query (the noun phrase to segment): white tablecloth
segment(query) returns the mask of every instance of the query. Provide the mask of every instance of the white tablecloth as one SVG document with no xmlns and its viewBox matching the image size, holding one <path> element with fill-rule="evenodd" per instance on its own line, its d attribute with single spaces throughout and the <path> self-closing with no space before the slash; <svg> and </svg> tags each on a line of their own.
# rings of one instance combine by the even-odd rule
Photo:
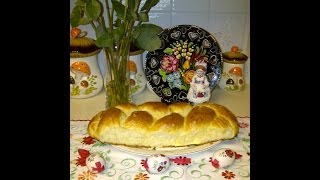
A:
<svg viewBox="0 0 320 180">
<path fill-rule="evenodd" d="M 237 117 L 240 125 L 240 130 L 238 136 L 231 140 L 226 140 L 204 151 L 195 153 L 170 156 L 171 164 L 169 168 L 164 172 L 160 174 L 149 174 L 142 165 L 141 162 L 146 159 L 147 156 L 143 155 L 139 155 L 122 151 L 109 144 L 104 144 L 90 137 L 87 133 L 87 126 L 90 120 L 70 120 L 70 179 L 85 180 L 104 180 L 108 179 L 131 180 L 161 180 L 182 179 L 186 180 L 195 179 L 207 180 L 208 179 L 216 180 L 223 179 L 223 180 L 230 179 L 234 180 L 239 179 L 250 179 L 250 117 Z M 210 157 L 218 150 L 222 148 L 228 148 L 241 155 L 241 157 L 235 160 L 235 162 L 230 166 L 216 170 L 212 166 Z M 85 158 L 91 153 L 98 153 L 102 154 L 107 163 L 107 169 L 98 174 L 94 174 L 89 171 L 85 165 Z"/>
</svg>

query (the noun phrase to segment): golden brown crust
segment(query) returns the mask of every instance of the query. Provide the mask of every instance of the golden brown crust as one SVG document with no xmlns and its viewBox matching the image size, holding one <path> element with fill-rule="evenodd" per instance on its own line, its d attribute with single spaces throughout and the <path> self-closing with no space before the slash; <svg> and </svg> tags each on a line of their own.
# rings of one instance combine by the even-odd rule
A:
<svg viewBox="0 0 320 180">
<path fill-rule="evenodd" d="M 100 120 L 97 129 L 96 128 L 97 134 L 98 136 L 103 133 L 106 131 L 104 129 L 112 127 L 115 128 L 115 127 L 119 127 L 119 121 L 122 111 L 116 108 L 111 108 L 101 113 L 100 118 Z"/>
<path fill-rule="evenodd" d="M 99 136 L 97 134 L 97 130 L 101 117 L 100 117 L 103 112 L 102 110 L 101 112 L 100 112 L 94 117 L 92 119 L 89 123 L 88 125 L 88 129 L 87 129 L 89 134 L 94 138 L 97 139 L 99 139 Z"/>
<path fill-rule="evenodd" d="M 128 116 L 134 111 L 137 111 L 138 109 L 138 108 L 135 104 L 129 103 L 126 103 L 116 106 L 116 108 L 121 110 L 123 112 Z"/>
<path fill-rule="evenodd" d="M 164 116 L 169 114 L 170 113 L 171 113 L 168 108 L 167 105 L 161 102 L 148 102 L 138 105 L 138 109 L 144 111 L 146 111 L 150 113 L 152 112 L 152 114 L 155 119 L 159 119 Z"/>
<path fill-rule="evenodd" d="M 151 128 L 150 126 L 150 131 L 164 131 L 168 133 L 174 133 L 180 129 L 183 130 L 184 124 L 184 119 L 180 114 L 174 113 L 170 113 L 172 114 L 163 117 L 156 121 L 155 122 Z"/>
<path fill-rule="evenodd" d="M 130 129 L 135 129 L 139 131 L 140 130 L 148 130 L 149 128 L 149 126 L 151 126 L 153 122 L 153 118 L 148 112 L 144 111 L 135 111 L 131 113 L 131 114 L 124 123 L 124 127 Z"/>
<path fill-rule="evenodd" d="M 235 134 L 237 134 L 239 130 L 238 122 L 236 117 L 230 110 L 223 106 L 218 104 L 213 103 L 209 103 L 207 102 L 205 103 L 200 104 L 197 106 L 205 106 L 210 108 L 216 112 L 218 113 L 219 117 L 222 117 L 219 119 L 223 119 L 229 123 L 229 127 L 230 125 L 234 131 Z M 220 123 L 221 123 L 225 122 L 221 120 Z"/>
<path fill-rule="evenodd" d="M 172 113 L 173 112 L 177 113 L 184 117 L 186 117 L 189 112 L 191 111 L 192 107 L 192 105 L 188 103 L 180 102 L 175 102 L 177 103 L 173 103 L 169 105 L 169 109 Z"/>
<path fill-rule="evenodd" d="M 192 145 L 198 145 L 225 139 L 231 139 L 235 137 L 239 130 L 237 119 L 233 113 L 224 106 L 213 103 L 203 103 L 193 106 L 185 102 L 173 103 L 169 105 L 159 102 L 148 102 L 139 105 L 129 104 L 123 104 L 106 110 L 99 113 L 93 117 L 88 126 L 88 132 L 90 136 L 103 142 L 113 144 L 124 145 L 132 147 L 149 147 L 153 148 L 166 147 L 180 147 Z"/>
<path fill-rule="evenodd" d="M 203 106 L 196 106 L 190 111 L 186 118 L 186 130 L 192 131 L 193 129 L 202 128 L 209 125 L 210 124 L 215 120 L 216 113 L 211 109 L 207 107 Z"/>
</svg>

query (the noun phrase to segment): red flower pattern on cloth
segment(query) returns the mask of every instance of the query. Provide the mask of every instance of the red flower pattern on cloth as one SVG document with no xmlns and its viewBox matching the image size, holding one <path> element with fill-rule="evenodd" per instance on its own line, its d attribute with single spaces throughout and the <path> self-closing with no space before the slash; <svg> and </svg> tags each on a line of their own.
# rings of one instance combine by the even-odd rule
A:
<svg viewBox="0 0 320 180">
<path fill-rule="evenodd" d="M 140 164 L 146 169 L 148 169 L 149 168 L 146 160 L 142 159 Z"/>
<path fill-rule="evenodd" d="M 239 122 L 239 127 L 241 128 L 245 128 L 249 126 L 249 124 L 244 122 Z"/>
<path fill-rule="evenodd" d="M 242 157 L 242 155 L 235 152 L 234 151 L 235 155 L 235 159 L 238 159 Z"/>
<path fill-rule="evenodd" d="M 78 175 L 78 180 L 94 180 L 94 177 L 97 177 L 97 175 L 93 173 L 88 170 L 85 172 L 85 171 L 81 174 Z"/>
<path fill-rule="evenodd" d="M 209 162 L 211 162 L 212 166 L 218 169 L 220 165 L 218 160 L 216 159 L 212 160 L 212 158 L 211 156 Z"/>
<path fill-rule="evenodd" d="M 76 165 L 86 166 L 86 159 L 90 154 L 91 153 L 87 150 L 83 149 L 78 149 L 78 154 L 79 152 L 80 157 L 78 157 Z"/>
<path fill-rule="evenodd" d="M 135 175 L 134 180 L 145 180 L 149 179 L 148 175 L 146 174 L 144 174 L 140 172 L 140 173 Z"/>
<path fill-rule="evenodd" d="M 95 143 L 95 139 L 89 136 L 85 137 L 84 136 L 82 143 L 88 145 L 94 144 Z"/>
<path fill-rule="evenodd" d="M 180 156 L 173 159 L 171 157 L 170 160 L 171 161 L 177 164 L 178 165 L 189 165 L 191 162 L 191 158 L 189 158 Z"/>
<path fill-rule="evenodd" d="M 93 172 L 94 171 L 101 172 L 105 170 L 105 166 L 100 163 L 102 162 L 97 162 L 95 163 L 96 167 L 92 167 Z"/>
<path fill-rule="evenodd" d="M 223 171 L 221 175 L 226 179 L 230 179 L 235 178 L 235 174 L 231 171 L 225 170 L 224 173 Z"/>
<path fill-rule="evenodd" d="M 225 151 L 228 157 L 232 158 L 234 154 L 235 153 L 231 150 L 228 149 L 226 150 Z"/>
</svg>

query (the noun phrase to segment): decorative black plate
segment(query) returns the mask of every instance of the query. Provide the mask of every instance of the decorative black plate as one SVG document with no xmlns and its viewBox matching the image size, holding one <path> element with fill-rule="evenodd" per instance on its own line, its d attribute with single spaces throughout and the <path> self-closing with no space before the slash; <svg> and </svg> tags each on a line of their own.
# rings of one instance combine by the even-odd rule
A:
<svg viewBox="0 0 320 180">
<path fill-rule="evenodd" d="M 219 45 L 215 38 L 207 31 L 199 27 L 192 25 L 179 25 L 171 28 L 165 29 L 159 34 L 162 44 L 160 48 L 154 51 L 148 52 L 146 56 L 146 60 L 144 66 L 145 74 L 149 85 L 156 94 L 160 97 L 162 101 L 168 104 L 174 102 L 188 102 L 187 95 L 190 86 L 190 82 L 195 72 L 195 62 L 200 61 L 204 61 L 207 66 L 206 74 L 209 81 L 211 91 L 213 90 L 220 80 L 222 71 L 222 53 Z"/>
</svg>

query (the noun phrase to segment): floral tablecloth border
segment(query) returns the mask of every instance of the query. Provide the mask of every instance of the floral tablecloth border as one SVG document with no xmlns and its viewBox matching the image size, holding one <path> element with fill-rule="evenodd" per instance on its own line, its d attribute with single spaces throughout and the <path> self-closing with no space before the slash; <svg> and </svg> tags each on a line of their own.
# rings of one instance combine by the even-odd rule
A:
<svg viewBox="0 0 320 180">
<path fill-rule="evenodd" d="M 140 180 L 149 180 L 158 179 L 162 180 L 177 179 L 212 179 L 216 180 L 221 179 L 246 179 L 250 179 L 250 117 L 244 116 L 246 117 L 237 117 L 240 127 L 239 135 L 231 140 L 226 140 L 211 148 L 206 151 L 178 156 L 170 156 L 171 161 L 171 165 L 164 173 L 158 174 L 149 174 L 144 168 L 142 163 L 146 158 L 146 156 L 131 154 L 127 153 L 115 148 L 111 145 L 102 143 L 90 137 L 87 133 L 87 126 L 90 120 L 70 120 L 70 179 L 85 180 L 113 179 Z M 216 151 L 222 148 L 229 148 L 242 156 L 231 165 L 231 166 L 217 170 L 214 169 L 210 158 L 211 158 L 215 151 Z M 89 153 L 99 153 L 103 156 L 107 163 L 107 167 L 106 170 L 98 174 L 94 174 L 89 171 L 85 165 L 85 158 L 91 154 Z"/>
</svg>

